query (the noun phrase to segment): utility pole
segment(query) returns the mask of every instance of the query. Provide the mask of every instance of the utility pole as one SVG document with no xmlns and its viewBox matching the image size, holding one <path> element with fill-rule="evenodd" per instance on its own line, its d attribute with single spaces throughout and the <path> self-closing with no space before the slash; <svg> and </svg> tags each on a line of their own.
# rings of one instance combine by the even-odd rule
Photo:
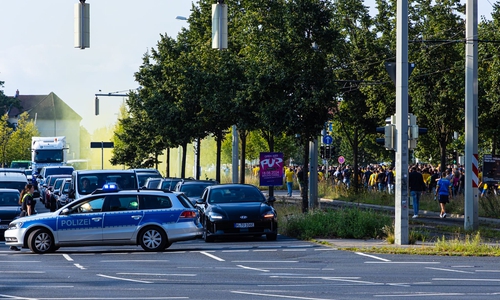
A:
<svg viewBox="0 0 500 300">
<path fill-rule="evenodd" d="M 396 49 L 396 150 L 396 185 L 395 192 L 395 243 L 399 245 L 404 245 L 409 243 L 408 224 L 408 129 L 408 29 L 408 0 L 401 0 L 397 2 Z"/>
<path fill-rule="evenodd" d="M 477 230 L 479 225 L 478 222 L 478 130 L 478 31 L 478 11 L 477 0 L 467 0 L 466 9 L 466 42 L 465 73 L 466 80 L 465 93 L 465 184 L 464 230 Z"/>
</svg>

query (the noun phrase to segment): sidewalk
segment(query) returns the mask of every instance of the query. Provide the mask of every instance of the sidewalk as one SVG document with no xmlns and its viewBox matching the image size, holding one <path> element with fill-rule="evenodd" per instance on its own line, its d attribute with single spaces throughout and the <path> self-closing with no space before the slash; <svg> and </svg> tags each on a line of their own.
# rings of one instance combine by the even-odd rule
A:
<svg viewBox="0 0 500 300">
<path fill-rule="evenodd" d="M 433 246 L 435 243 L 417 241 L 416 245 L 398 245 L 392 244 L 380 239 L 369 239 L 365 240 L 361 239 L 318 239 L 318 241 L 326 242 L 335 247 L 344 248 L 360 248 L 383 247 L 412 247 Z M 447 226 L 464 227 L 464 215 L 448 214 L 448 218 L 440 219 L 439 212 L 431 211 L 420 211 L 418 219 L 410 219 L 413 214 L 413 210 L 409 207 L 408 211 L 409 215 L 409 220 L 413 220 L 414 223 L 422 224 L 424 226 L 430 226 L 434 225 L 443 226 Z M 320 207 L 324 208 L 329 207 L 362 207 L 377 210 L 381 210 L 394 212 L 395 208 L 391 206 L 384 206 L 351 202 L 320 198 Z M 298 190 L 294 190 L 291 197 L 287 197 L 287 190 L 274 190 L 274 196 L 279 200 L 285 198 L 297 201 L 302 199 Z M 500 226 L 500 219 L 487 218 L 479 217 L 479 223 L 488 223 Z M 268 198 L 268 191 L 263 191 L 264 195 Z"/>
</svg>

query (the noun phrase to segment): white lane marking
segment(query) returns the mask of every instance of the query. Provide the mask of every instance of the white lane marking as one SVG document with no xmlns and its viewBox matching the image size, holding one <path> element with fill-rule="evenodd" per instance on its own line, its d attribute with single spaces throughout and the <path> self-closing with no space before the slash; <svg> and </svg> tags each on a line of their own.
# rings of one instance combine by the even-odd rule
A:
<svg viewBox="0 0 500 300">
<path fill-rule="evenodd" d="M 296 263 L 299 261 L 269 261 L 265 260 L 253 261 L 235 260 L 231 262 L 240 263 Z"/>
<path fill-rule="evenodd" d="M 386 259 L 376 256 L 363 253 L 359 252 L 355 252 L 355 254 L 356 254 L 367 257 L 379 260 L 386 262 L 390 262 L 390 260 Z"/>
<path fill-rule="evenodd" d="M 284 249 L 283 252 L 297 252 L 301 251 L 299 252 L 304 252 L 310 249 Z"/>
<path fill-rule="evenodd" d="M 234 291 L 231 291 L 232 293 L 248 295 L 262 296 L 267 297 L 284 298 L 289 299 L 293 299 L 312 300 L 332 300 L 332 298 L 316 298 L 304 297 L 294 296 L 290 296 L 275 294 L 254 293 L 250 292 Z"/>
<path fill-rule="evenodd" d="M 39 300 L 36 298 L 24 298 L 23 296 L 23 298 L 16 296 L 10 295 L 0 294 L 0 297 L 12 299 L 16 299 L 29 300 Z"/>
<path fill-rule="evenodd" d="M 337 248 L 321 248 L 317 249 L 314 249 L 314 251 L 336 251 L 339 249 Z"/>
<path fill-rule="evenodd" d="M 261 249 L 263 250 L 258 249 L 257 250 L 253 250 L 253 252 L 277 252 L 277 249 Z"/>
<path fill-rule="evenodd" d="M 47 272 L 44 271 L 0 271 L 0 273 L 4 273 L 15 274 L 19 273 L 24 274 L 43 274 Z"/>
<path fill-rule="evenodd" d="M 366 264 L 440 264 L 440 262 L 420 262 L 404 261 L 394 262 L 390 261 L 386 262 L 372 261 L 367 261 Z"/>
<path fill-rule="evenodd" d="M 459 270 L 450 269 L 440 268 L 426 267 L 426 269 L 428 269 L 442 271 L 452 272 L 463 273 L 473 274 L 474 272 Z"/>
<path fill-rule="evenodd" d="M 476 270 L 475 272 L 479 273 L 480 272 L 485 272 L 489 273 L 489 272 L 493 273 L 497 273 L 500 272 L 500 270 Z"/>
<path fill-rule="evenodd" d="M 82 270 L 86 270 L 87 269 L 79 264 L 75 263 L 74 265 L 78 268 Z"/>
<path fill-rule="evenodd" d="M 205 255 L 218 261 L 225 261 L 225 260 L 209 253 L 204 251 L 201 251 L 200 253 Z"/>
<path fill-rule="evenodd" d="M 117 277 L 100 274 L 98 274 L 96 275 L 102 277 L 106 278 L 119 280 L 135 282 L 140 283 L 144 283 L 148 284 L 153 283 L 148 281 L 136 280 L 130 279 Z"/>
<path fill-rule="evenodd" d="M 249 252 L 249 250 L 222 250 L 223 253 L 234 253 L 245 252 Z"/>
<path fill-rule="evenodd" d="M 236 265 L 239 267 L 244 269 L 253 270 L 264 272 L 269 272 L 269 270 L 262 269 L 256 268 L 247 267 L 242 265 Z"/>
<path fill-rule="evenodd" d="M 68 261 L 75 261 L 67 254 L 63 254 L 63 257 Z"/>
<path fill-rule="evenodd" d="M 465 278 L 434 278 L 431 280 L 438 281 L 469 281 L 486 282 L 500 282 L 500 279 L 483 279 Z"/>
<path fill-rule="evenodd" d="M 117 273 L 117 275 L 128 275 L 147 276 L 180 276 L 191 277 L 198 276 L 195 274 L 174 274 L 156 273 Z"/>
<path fill-rule="evenodd" d="M 153 263 L 164 262 L 169 262 L 169 260 L 101 260 L 100 262 L 110 263 L 114 263 L 119 262 L 117 263 L 135 262 L 149 262 Z"/>
<path fill-rule="evenodd" d="M 430 297 L 443 296 L 441 297 L 448 296 L 463 296 L 466 294 L 464 293 L 417 293 L 413 294 L 399 294 L 393 295 L 389 294 L 375 295 L 372 296 L 376 297 Z"/>
</svg>

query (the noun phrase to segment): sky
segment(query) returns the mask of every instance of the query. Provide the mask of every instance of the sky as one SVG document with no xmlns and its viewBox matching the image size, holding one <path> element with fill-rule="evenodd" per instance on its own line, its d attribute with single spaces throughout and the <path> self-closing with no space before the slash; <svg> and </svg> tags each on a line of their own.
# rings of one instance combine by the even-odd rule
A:
<svg viewBox="0 0 500 300">
<path fill-rule="evenodd" d="M 116 124 L 120 105 L 125 101 L 123 97 L 100 97 L 100 115 L 94 116 L 94 101 L 96 93 L 117 93 L 122 94 L 139 87 L 133 75 L 141 67 L 143 54 L 156 45 L 162 33 L 175 38 L 182 27 L 188 27 L 186 21 L 178 20 L 176 16 L 189 16 L 193 1 L 186 0 L 86 0 L 90 7 L 90 48 L 82 50 L 74 47 L 74 6 L 79 0 L 0 0 L 0 81 L 4 81 L 3 91 L 8 96 L 13 96 L 18 89 L 21 95 L 46 95 L 53 91 L 58 96 L 83 118 L 81 124 L 91 133 L 98 129 Z M 490 20 L 493 0 L 478 0 L 479 15 L 486 15 Z M 374 0 L 366 0 L 365 5 L 371 7 L 374 12 Z"/>
</svg>

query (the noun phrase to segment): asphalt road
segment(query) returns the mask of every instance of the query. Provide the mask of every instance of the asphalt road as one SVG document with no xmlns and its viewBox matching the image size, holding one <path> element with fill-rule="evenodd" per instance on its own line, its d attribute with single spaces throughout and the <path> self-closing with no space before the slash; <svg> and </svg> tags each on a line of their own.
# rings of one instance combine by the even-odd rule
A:
<svg viewBox="0 0 500 300">
<path fill-rule="evenodd" d="M 152 253 L 143 252 L 140 247 L 102 247 L 62 248 L 54 254 L 36 255 L 26 250 L 18 252 L 10 251 L 4 244 L 0 244 L 0 299 L 136 299 L 147 300 L 152 299 L 315 299 L 396 299 L 414 297 L 421 299 L 498 299 L 500 292 L 500 259 L 491 257 L 463 257 L 396 255 L 383 254 L 377 255 L 345 251 L 280 236 L 277 241 L 271 242 L 261 239 L 228 240 L 208 244 L 201 240 L 174 243 L 166 252 Z"/>
<path fill-rule="evenodd" d="M 298 299 L 316 300 L 337 299 L 399 299 L 404 298 L 433 299 L 498 299 L 500 292 L 500 259 L 492 257 L 464 257 L 370 254 L 359 252 L 342 251 L 336 248 L 279 236 L 277 241 L 271 242 L 263 238 L 253 239 L 226 240 L 207 244 L 201 239 L 175 243 L 165 252 L 146 253 L 139 247 L 80 247 L 62 248 L 53 254 L 37 255 L 26 249 L 18 252 L 9 250 L 4 243 L 0 241 L 0 299 L 65 299 L 69 300 L 122 299 L 156 300 L 161 299 Z"/>
</svg>

